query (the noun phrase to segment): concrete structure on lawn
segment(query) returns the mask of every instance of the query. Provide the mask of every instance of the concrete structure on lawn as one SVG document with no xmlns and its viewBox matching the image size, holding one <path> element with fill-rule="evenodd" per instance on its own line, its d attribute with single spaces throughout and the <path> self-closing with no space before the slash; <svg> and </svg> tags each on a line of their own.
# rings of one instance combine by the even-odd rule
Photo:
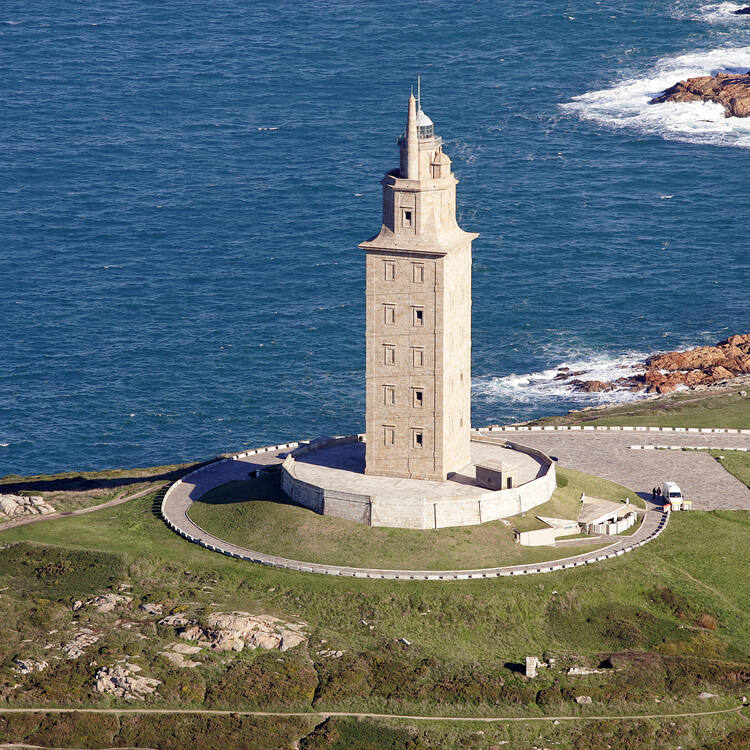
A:
<svg viewBox="0 0 750 750">
<path fill-rule="evenodd" d="M 548 501 L 556 487 L 555 462 L 544 453 L 502 439 L 474 436 L 470 443 L 472 461 L 445 481 L 373 476 L 365 473 L 365 446 L 360 435 L 319 439 L 295 449 L 282 462 L 282 490 L 295 502 L 316 512 L 374 526 L 426 529 L 478 524 L 519 514 Z M 518 484 L 510 488 L 496 490 L 478 481 L 479 467 L 489 462 L 501 463 L 518 478 Z"/>
<path fill-rule="evenodd" d="M 470 437 L 471 341 L 471 243 L 479 235 L 461 230 L 456 221 L 456 179 L 433 124 L 413 94 L 409 98 L 405 133 L 399 140 L 401 166 L 388 172 L 383 180 L 383 220 L 379 234 L 358 246 L 366 251 L 366 473 L 370 475 L 442 481 L 471 463 Z"/>
<path fill-rule="evenodd" d="M 577 520 L 540 516 L 536 516 L 546 527 L 523 532 L 516 530 L 516 540 L 523 546 L 539 546 L 554 545 L 558 538 L 581 534 L 609 536 L 620 534 L 632 527 L 637 521 L 637 508 L 628 502 L 623 503 L 614 502 L 581 494 L 581 508 Z"/>
</svg>

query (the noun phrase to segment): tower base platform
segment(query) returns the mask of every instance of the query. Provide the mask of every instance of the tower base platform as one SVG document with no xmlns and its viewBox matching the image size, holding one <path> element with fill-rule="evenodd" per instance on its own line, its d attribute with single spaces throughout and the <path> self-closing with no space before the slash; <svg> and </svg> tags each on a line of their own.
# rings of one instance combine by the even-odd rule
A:
<svg viewBox="0 0 750 750">
<path fill-rule="evenodd" d="M 318 513 L 342 518 L 373 526 L 427 529 L 479 524 L 516 515 L 548 501 L 556 487 L 555 462 L 541 451 L 499 438 L 476 435 L 471 442 L 472 463 L 443 482 L 365 475 L 365 445 L 360 435 L 332 438 L 321 438 L 298 448 L 287 456 L 282 465 L 282 489 L 293 501 Z M 487 480 L 488 470 L 501 465 L 505 475 L 512 476 L 514 486 L 503 489 L 491 489 Z"/>
</svg>

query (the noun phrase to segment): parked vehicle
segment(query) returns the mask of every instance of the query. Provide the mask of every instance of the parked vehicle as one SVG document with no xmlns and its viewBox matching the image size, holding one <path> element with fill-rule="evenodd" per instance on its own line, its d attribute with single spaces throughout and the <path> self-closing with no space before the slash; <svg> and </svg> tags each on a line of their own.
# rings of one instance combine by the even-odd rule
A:
<svg viewBox="0 0 750 750">
<path fill-rule="evenodd" d="M 662 497 L 665 503 L 670 503 L 673 510 L 681 510 L 684 501 L 680 487 L 676 483 L 667 481 L 663 483 L 661 488 L 662 492 Z"/>
</svg>

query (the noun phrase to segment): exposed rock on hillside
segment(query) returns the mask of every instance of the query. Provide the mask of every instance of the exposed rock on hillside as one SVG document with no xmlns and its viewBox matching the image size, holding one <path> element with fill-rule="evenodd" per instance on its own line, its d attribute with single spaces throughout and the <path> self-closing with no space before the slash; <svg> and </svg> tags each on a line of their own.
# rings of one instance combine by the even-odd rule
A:
<svg viewBox="0 0 750 750">
<path fill-rule="evenodd" d="M 49 665 L 47 661 L 39 659 L 23 659 L 16 657 L 14 660 L 14 671 L 21 674 L 28 674 L 34 672 L 40 672 L 45 670 Z"/>
<path fill-rule="evenodd" d="M 304 642 L 307 638 L 300 631 L 307 626 L 303 623 L 286 623 L 278 618 L 268 615 L 254 615 L 244 612 L 232 612 L 230 613 L 215 613 L 209 616 L 206 626 L 200 625 L 197 620 L 178 615 L 171 615 L 161 619 L 158 624 L 177 628 L 179 638 L 191 641 L 195 641 L 198 645 L 220 651 L 242 651 L 245 646 L 250 648 L 275 649 L 286 651 Z"/>
<path fill-rule="evenodd" d="M 146 696 L 154 693 L 161 682 L 153 678 L 142 677 L 135 675 L 142 670 L 138 665 L 127 663 L 104 667 L 98 670 L 95 676 L 94 688 L 97 692 L 127 699 L 137 699 L 144 700 Z"/>
<path fill-rule="evenodd" d="M 92 608 L 100 612 L 111 612 L 119 605 L 125 605 L 133 601 L 131 597 L 110 593 L 88 599 L 85 603 L 80 601 L 76 601 L 73 606 L 73 610 L 77 611 L 83 607 Z"/>
<path fill-rule="evenodd" d="M 645 362 L 645 372 L 618 379 L 610 383 L 595 381 L 574 380 L 570 382 L 576 390 L 591 392 L 618 390 L 645 390 L 650 393 L 668 393 L 682 386 L 690 388 L 704 387 L 717 383 L 724 382 L 743 375 L 750 375 L 750 334 L 732 336 L 713 346 L 704 346 L 684 351 L 675 351 L 651 356 Z"/>
<path fill-rule="evenodd" d="M 724 106 L 726 117 L 750 117 L 750 74 L 738 74 L 719 73 L 713 76 L 703 76 L 680 81 L 659 96 L 652 99 L 649 103 L 708 101 L 717 102 Z"/>
<path fill-rule="evenodd" d="M 47 515 L 55 513 L 55 509 L 44 501 L 43 497 L 30 497 L 18 495 L 0 494 L 0 520 L 5 520 L 5 518 L 13 518 L 30 515 Z"/>
<path fill-rule="evenodd" d="M 76 659 L 83 655 L 85 649 L 99 641 L 100 636 L 94 633 L 93 629 L 87 628 L 82 628 L 75 634 L 71 640 L 63 644 L 61 648 L 67 659 Z"/>
</svg>

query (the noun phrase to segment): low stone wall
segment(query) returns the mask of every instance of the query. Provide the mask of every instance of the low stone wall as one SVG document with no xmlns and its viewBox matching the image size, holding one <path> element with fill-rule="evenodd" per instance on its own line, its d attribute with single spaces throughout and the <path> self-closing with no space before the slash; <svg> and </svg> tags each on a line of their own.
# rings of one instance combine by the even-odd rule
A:
<svg viewBox="0 0 750 750">
<path fill-rule="evenodd" d="M 407 501 L 398 498 L 333 491 L 301 480 L 295 476 L 295 462 L 298 457 L 334 445 L 361 441 L 361 435 L 331 438 L 322 438 L 301 446 L 288 455 L 282 465 L 282 490 L 295 502 L 316 512 L 374 526 L 421 529 L 429 529 L 473 525 L 516 515 L 548 501 L 556 488 L 556 473 L 554 461 L 540 450 L 506 440 L 502 442 L 475 435 L 472 440 L 506 447 L 533 456 L 544 468 L 543 475 L 511 489 L 492 491 L 470 497 L 448 496 L 442 499 L 428 498 L 411 498 Z"/>
<path fill-rule="evenodd" d="M 552 426 L 546 425 L 542 426 L 514 425 L 509 426 L 492 425 L 482 428 L 472 428 L 472 433 L 489 432 L 525 432 L 548 431 L 609 431 L 644 432 L 693 433 L 728 434 L 735 434 L 750 435 L 750 429 L 716 428 L 691 428 L 669 427 L 635 426 L 598 426 L 564 425 Z"/>
</svg>

